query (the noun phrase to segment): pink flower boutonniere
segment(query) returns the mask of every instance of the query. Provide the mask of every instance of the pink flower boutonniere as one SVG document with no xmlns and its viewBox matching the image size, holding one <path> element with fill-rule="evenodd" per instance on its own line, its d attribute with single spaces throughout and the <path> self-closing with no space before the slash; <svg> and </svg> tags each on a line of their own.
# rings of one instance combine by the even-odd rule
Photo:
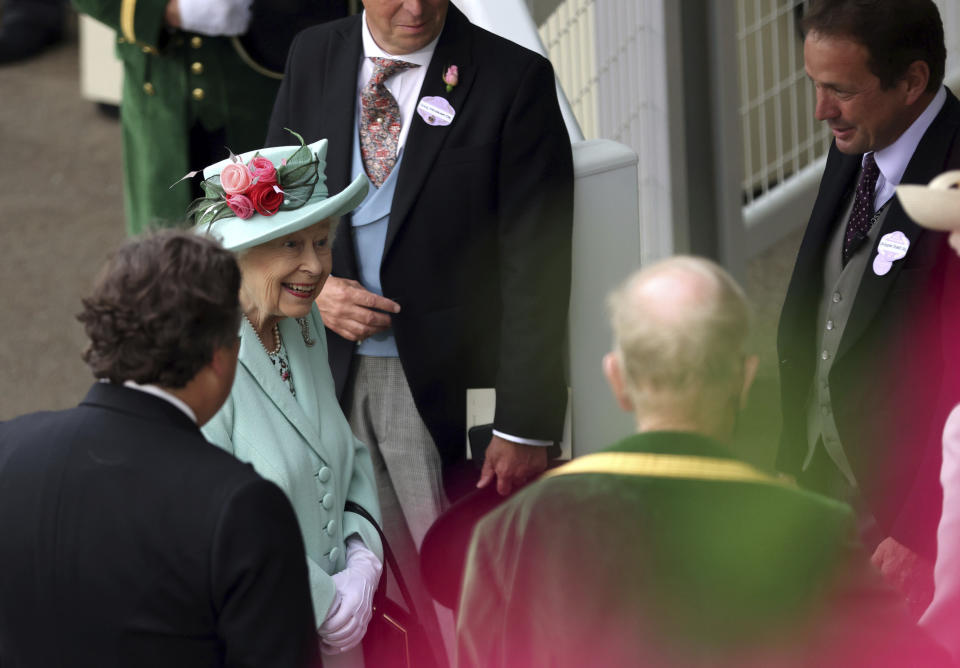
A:
<svg viewBox="0 0 960 668">
<path fill-rule="evenodd" d="M 443 80 L 446 85 L 446 90 L 448 93 L 452 91 L 454 87 L 458 84 L 458 67 L 455 65 L 450 65 L 447 69 L 443 76 Z"/>
</svg>

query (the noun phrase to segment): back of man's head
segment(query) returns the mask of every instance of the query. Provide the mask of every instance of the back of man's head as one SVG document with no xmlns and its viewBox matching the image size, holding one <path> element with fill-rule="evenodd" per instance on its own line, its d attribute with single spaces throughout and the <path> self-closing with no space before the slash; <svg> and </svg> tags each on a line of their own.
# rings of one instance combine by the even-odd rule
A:
<svg viewBox="0 0 960 668">
<path fill-rule="evenodd" d="M 610 362 L 618 367 L 626 397 L 636 414 L 640 429 L 683 428 L 729 439 L 745 386 L 752 378 L 754 359 L 747 363 L 746 348 L 750 331 L 751 313 L 742 289 L 726 271 L 711 261 L 696 257 L 676 256 L 635 272 L 607 299 L 614 333 L 614 349 Z"/>
<path fill-rule="evenodd" d="M 934 94 L 940 87 L 944 78 L 946 55 L 943 26 L 939 12 L 933 0 L 814 0 L 802 21 L 801 28 L 804 33 L 814 32 L 821 36 L 851 40 L 863 45 L 869 53 L 868 65 L 872 73 L 880 79 L 883 88 L 888 89 L 905 76 L 911 63 L 918 61 L 926 61 L 930 72 L 927 91 Z"/>
<path fill-rule="evenodd" d="M 215 350 L 236 344 L 240 315 L 239 299 L 240 273 L 233 255 L 214 241 L 183 231 L 163 231 L 127 242 L 110 258 L 98 277 L 92 294 L 82 301 L 84 309 L 78 316 L 91 342 L 82 355 L 96 377 L 119 383 L 129 380 L 142 384 L 153 384 L 172 389 L 183 388 L 212 358 Z"/>
</svg>

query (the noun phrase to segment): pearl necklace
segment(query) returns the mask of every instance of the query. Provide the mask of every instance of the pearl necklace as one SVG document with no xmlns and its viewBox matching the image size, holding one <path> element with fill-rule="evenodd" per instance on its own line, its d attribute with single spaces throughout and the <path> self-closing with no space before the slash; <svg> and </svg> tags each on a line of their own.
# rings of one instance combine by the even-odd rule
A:
<svg viewBox="0 0 960 668">
<path fill-rule="evenodd" d="M 289 362 L 279 331 L 279 327 L 278 323 L 274 323 L 273 330 L 274 347 L 273 351 L 267 350 L 256 328 L 245 313 L 244 318 L 250 325 L 254 332 L 256 337 L 266 352 L 271 364 L 278 369 L 281 379 L 287 386 L 292 395 L 296 397 L 296 393 Z"/>
<path fill-rule="evenodd" d="M 272 330 L 273 334 L 274 344 L 272 351 L 266 347 L 261 338 L 257 329 L 246 315 L 244 313 L 244 317 L 250 325 L 254 332 L 256 337 L 268 355 L 276 355 L 280 350 L 281 343 L 278 323 L 275 323 Z"/>
</svg>

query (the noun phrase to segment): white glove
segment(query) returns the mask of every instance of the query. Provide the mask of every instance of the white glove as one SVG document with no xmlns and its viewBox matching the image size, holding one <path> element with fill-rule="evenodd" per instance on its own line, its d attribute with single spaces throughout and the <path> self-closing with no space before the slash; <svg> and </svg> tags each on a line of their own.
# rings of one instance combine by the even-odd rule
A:
<svg viewBox="0 0 960 668">
<path fill-rule="evenodd" d="M 252 0 L 179 0 L 180 27 L 184 30 L 214 36 L 226 36 L 241 35 L 247 31 L 251 18 L 251 10 Z"/>
<path fill-rule="evenodd" d="M 323 623 L 318 630 L 321 640 L 321 651 L 326 654 L 336 654 L 347 651 L 357 646 L 362 640 L 372 615 L 372 601 L 382 570 L 382 565 L 376 555 L 367 548 L 359 537 L 353 535 L 346 543 L 346 568 L 332 576 L 336 589 L 334 601 Z"/>
</svg>

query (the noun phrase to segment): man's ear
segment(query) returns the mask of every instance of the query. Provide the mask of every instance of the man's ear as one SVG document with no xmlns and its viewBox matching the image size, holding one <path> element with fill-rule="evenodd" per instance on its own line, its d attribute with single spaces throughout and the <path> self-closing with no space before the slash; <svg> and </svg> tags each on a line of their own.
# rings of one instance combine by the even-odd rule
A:
<svg viewBox="0 0 960 668">
<path fill-rule="evenodd" d="M 209 362 L 201 368 L 187 386 L 192 400 L 183 399 L 194 409 L 200 427 L 215 415 L 227 398 L 231 390 L 238 361 L 239 339 L 234 343 L 215 348 Z"/>
<path fill-rule="evenodd" d="M 602 362 L 604 374 L 614 396 L 622 410 L 629 413 L 634 413 L 634 406 L 626 391 L 626 387 L 620 362 L 615 352 L 610 352 L 605 355 Z"/>
<path fill-rule="evenodd" d="M 235 372 L 239 347 L 239 338 L 236 343 L 219 347 L 215 349 L 209 365 L 210 369 L 220 378 L 232 378 Z"/>
<path fill-rule="evenodd" d="M 930 77 L 929 65 L 924 60 L 916 60 L 910 64 L 901 81 L 905 84 L 906 103 L 911 106 L 926 92 Z"/>
<path fill-rule="evenodd" d="M 755 379 L 759 364 L 759 357 L 756 355 L 749 355 L 744 359 L 743 380 L 743 385 L 741 389 L 740 400 L 740 410 L 744 410 L 746 407 L 749 391 Z"/>
</svg>

